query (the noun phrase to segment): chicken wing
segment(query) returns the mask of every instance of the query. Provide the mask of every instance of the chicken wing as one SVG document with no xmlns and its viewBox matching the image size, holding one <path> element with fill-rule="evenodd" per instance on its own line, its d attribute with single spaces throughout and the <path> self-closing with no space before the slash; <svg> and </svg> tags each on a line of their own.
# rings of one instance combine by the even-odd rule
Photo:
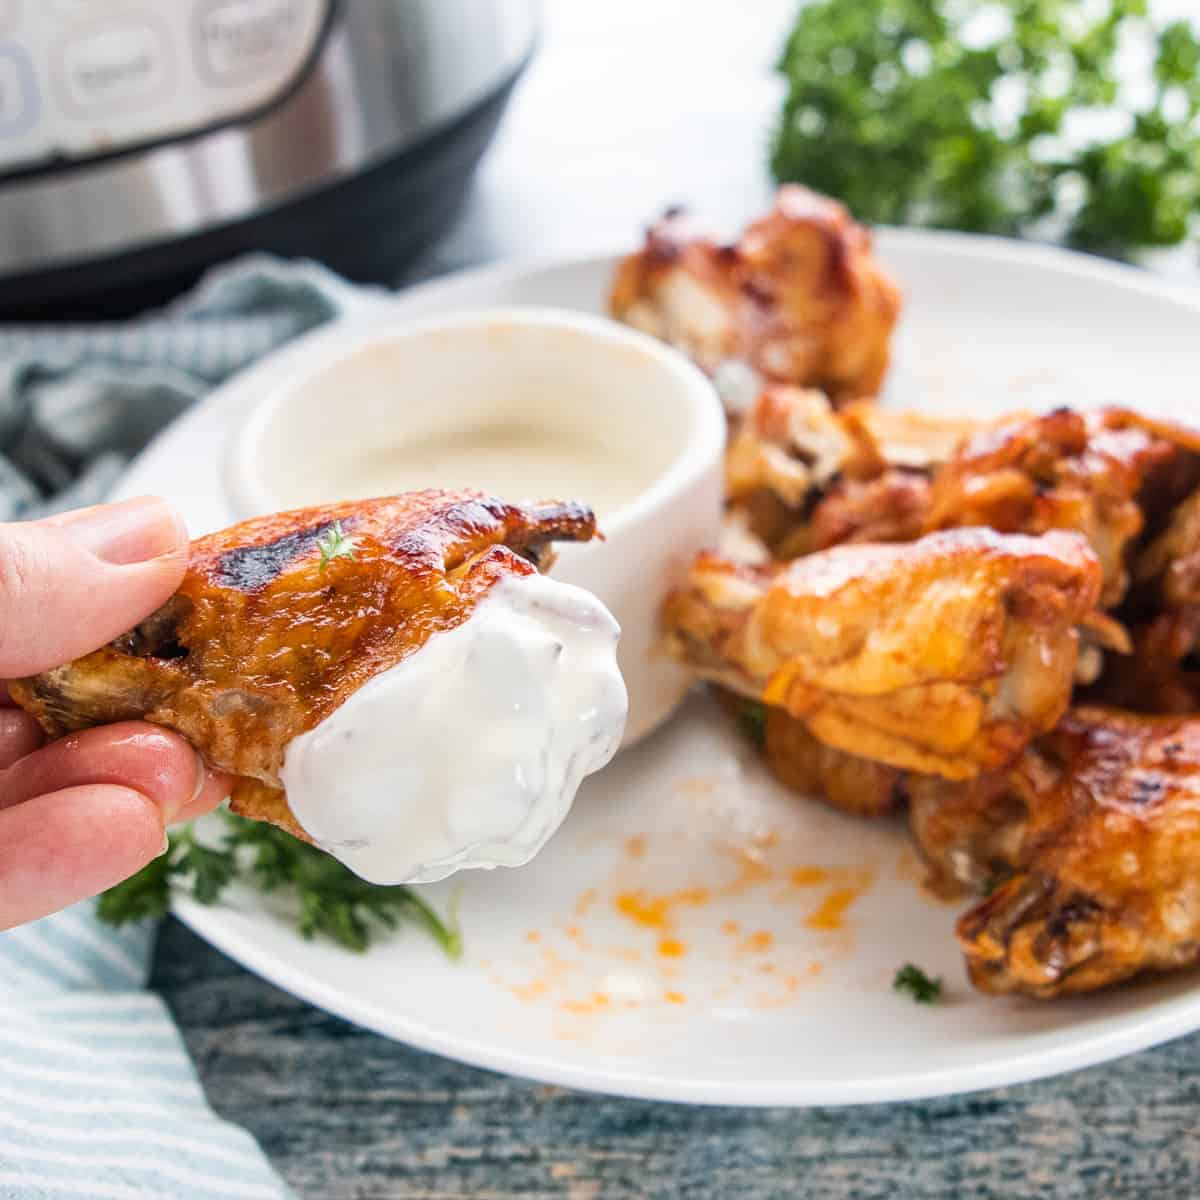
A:
<svg viewBox="0 0 1200 1200">
<path fill-rule="evenodd" d="M 911 544 L 841 546 L 788 563 L 743 568 L 708 553 L 694 563 L 686 585 L 668 598 L 663 612 L 668 648 L 700 675 L 787 710 L 824 744 L 892 766 L 966 779 L 1011 761 L 1032 737 L 1052 727 L 1067 707 L 1077 655 L 1077 626 L 1091 615 L 1099 594 L 1101 572 L 1095 556 L 1078 536 L 1057 532 L 1036 538 L 998 535 L 988 530 L 960 530 L 928 536 Z"/>
<path fill-rule="evenodd" d="M 1102 604 L 1111 608 L 1122 600 L 1128 584 L 1127 551 L 1146 526 L 1146 509 L 1162 506 L 1159 492 L 1176 490 L 1178 477 L 1193 478 L 1200 465 L 1197 434 L 1118 409 L 1105 409 L 1083 414 L 1063 408 L 1041 416 L 1013 416 L 976 434 L 935 476 L 925 530 L 985 526 L 1004 532 L 1039 533 L 1058 528 L 1083 533 L 1100 559 L 1104 574 Z"/>
<path fill-rule="evenodd" d="M 901 307 L 898 288 L 872 255 L 870 233 L 853 221 L 843 205 L 793 184 L 779 189 L 772 212 L 750 225 L 736 243 L 723 246 L 701 233 L 680 209 L 672 209 L 649 229 L 643 248 L 620 263 L 609 295 L 612 315 L 681 349 L 717 380 L 732 413 L 740 413 L 757 392 L 756 381 L 771 380 L 825 389 L 836 403 L 878 394 L 888 365 L 890 337 Z"/>
<path fill-rule="evenodd" d="M 923 531 L 930 499 L 930 475 L 951 457 L 962 440 L 979 427 L 978 421 L 890 409 L 859 401 L 835 411 L 822 392 L 773 384 L 762 391 L 731 439 L 726 457 L 726 494 L 730 508 L 744 513 L 747 527 L 781 558 L 791 558 L 848 541 L 895 541 L 916 539 Z"/>
<path fill-rule="evenodd" d="M 75 662 L 8 685 L 13 699 L 34 715 L 50 736 L 110 722 L 140 718 L 179 731 L 217 768 L 242 777 L 231 798 L 235 811 L 279 824 L 300 838 L 306 836 L 289 811 L 279 779 L 285 748 L 299 734 L 313 727 L 369 679 L 419 649 L 432 634 L 460 626 L 491 587 L 505 576 L 531 574 L 549 562 L 552 541 L 587 541 L 596 533 L 593 513 L 581 505 L 554 502 L 517 506 L 474 492 L 426 491 L 260 517 L 192 542 L 188 571 L 177 593 L 158 611 L 113 643 Z M 327 557 L 332 531 L 351 540 L 352 556 Z"/>
<path fill-rule="evenodd" d="M 991 873 L 1004 880 L 960 919 L 957 930 L 973 983 L 989 993 L 1020 992 L 1042 997 L 1093 990 L 1145 971 L 1184 967 L 1200 959 L 1200 717 L 1142 716 L 1098 707 L 1077 707 L 1009 772 L 958 785 L 936 780 L 915 781 L 912 790 L 913 827 L 920 845 L 946 872 L 973 883 Z"/>
<path fill-rule="evenodd" d="M 763 745 L 764 760 L 775 777 L 787 787 L 853 816 L 880 817 L 896 811 L 904 800 L 903 771 L 824 744 L 812 735 L 803 721 L 776 707 L 766 709 Z"/>
<path fill-rule="evenodd" d="M 1168 714 L 1200 713 L 1200 607 L 1190 606 L 1179 610 L 1163 612 L 1132 624 L 1129 652 L 1105 656 L 1103 670 L 1098 679 L 1081 696 L 1089 702 L 1115 706 L 1141 712 Z"/>
<path fill-rule="evenodd" d="M 1166 527 L 1139 555 L 1134 566 L 1134 581 L 1143 594 L 1142 601 L 1172 611 L 1200 608 L 1200 491 L 1196 491 L 1176 507 L 1169 517 Z"/>
</svg>

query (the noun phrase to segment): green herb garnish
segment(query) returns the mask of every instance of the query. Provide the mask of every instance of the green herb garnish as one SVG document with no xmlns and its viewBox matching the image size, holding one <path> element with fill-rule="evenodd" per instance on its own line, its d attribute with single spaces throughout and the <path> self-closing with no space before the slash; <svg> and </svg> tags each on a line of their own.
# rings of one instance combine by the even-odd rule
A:
<svg viewBox="0 0 1200 1200">
<path fill-rule="evenodd" d="M 319 570 L 323 572 L 331 561 L 337 558 L 344 557 L 354 560 L 356 545 L 352 538 L 345 533 L 339 520 L 335 520 L 330 528 L 316 542 L 321 554 Z"/>
<path fill-rule="evenodd" d="M 916 1003 L 932 1005 L 940 999 L 943 985 L 941 977 L 931 978 L 919 968 L 909 962 L 896 972 L 892 985 L 894 990 L 901 993 L 907 992 Z"/>
<path fill-rule="evenodd" d="M 985 877 L 978 882 L 977 889 L 979 895 L 986 898 L 996 891 L 1005 881 L 1005 876 L 997 873 Z"/>
<path fill-rule="evenodd" d="M 738 721 L 743 734 L 760 747 L 765 744 L 767 713 L 766 705 L 757 701 L 745 701 L 738 711 Z"/>
<path fill-rule="evenodd" d="M 778 180 L 797 180 L 841 199 L 863 220 L 1013 234 L 1043 230 L 1081 246 L 1108 251 L 1180 243 L 1189 233 L 1200 202 L 1200 38 L 1187 20 L 1152 24 L 1146 0 L 1002 0 L 816 0 L 802 7 L 778 65 L 790 87 L 772 143 L 771 166 Z M 1119 78 L 1117 64 L 1135 51 L 1147 59 L 1145 79 Z"/>
<path fill-rule="evenodd" d="M 373 885 L 361 879 L 334 858 L 275 827 L 222 812 L 227 826 L 219 843 L 209 845 L 197 839 L 189 826 L 171 835 L 169 851 L 127 880 L 101 894 L 98 904 L 99 919 L 116 927 L 142 918 L 163 916 L 168 908 L 172 886 L 183 886 L 201 904 L 215 904 L 234 879 L 265 893 L 291 893 L 297 901 L 297 926 L 304 937 L 325 936 L 350 950 L 363 952 L 380 930 L 396 928 L 403 920 L 422 926 L 452 959 L 461 956 L 462 938 L 454 918 L 444 919 L 410 887 Z"/>
</svg>

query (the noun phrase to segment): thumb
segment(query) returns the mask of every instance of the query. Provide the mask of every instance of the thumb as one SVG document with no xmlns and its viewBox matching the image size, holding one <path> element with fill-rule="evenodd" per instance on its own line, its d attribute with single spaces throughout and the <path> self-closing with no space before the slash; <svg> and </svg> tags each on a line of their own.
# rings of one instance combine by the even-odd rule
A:
<svg viewBox="0 0 1200 1200">
<path fill-rule="evenodd" d="M 186 566 L 188 541 L 182 517 L 162 499 L 143 497 L 119 503 L 82 509 L 35 522 L 0 524 L 0 678 L 18 678 L 60 665 L 100 647 L 138 623 L 168 599 L 180 583 Z"/>
</svg>

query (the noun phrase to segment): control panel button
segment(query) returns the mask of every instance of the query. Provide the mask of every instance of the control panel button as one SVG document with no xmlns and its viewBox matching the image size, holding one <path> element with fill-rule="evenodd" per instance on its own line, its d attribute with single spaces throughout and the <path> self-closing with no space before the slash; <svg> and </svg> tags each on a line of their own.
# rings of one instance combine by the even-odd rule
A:
<svg viewBox="0 0 1200 1200">
<path fill-rule="evenodd" d="M 28 130 L 36 118 L 36 96 L 34 76 L 27 56 L 21 48 L 16 46 L 0 46 L 0 136 L 10 137 Z"/>
<path fill-rule="evenodd" d="M 152 24 L 140 22 L 110 26 L 70 37 L 60 45 L 59 63 L 65 101 L 82 115 L 93 117 L 126 110 L 132 106 L 161 97 L 170 87 L 169 50 L 164 35 Z"/>
<path fill-rule="evenodd" d="M 200 62 L 206 74 L 216 83 L 240 81 L 291 59 L 292 53 L 303 32 L 305 5 L 297 0 L 208 0 L 198 7 L 196 27 Z"/>
</svg>

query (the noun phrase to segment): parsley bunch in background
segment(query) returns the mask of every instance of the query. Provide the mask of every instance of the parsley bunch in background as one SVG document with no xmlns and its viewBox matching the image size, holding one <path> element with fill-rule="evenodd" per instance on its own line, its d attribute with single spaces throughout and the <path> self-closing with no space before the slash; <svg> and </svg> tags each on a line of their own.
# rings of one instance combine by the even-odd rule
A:
<svg viewBox="0 0 1200 1200">
<path fill-rule="evenodd" d="M 1200 42 L 1190 22 L 1152 23 L 1146 0 L 815 0 L 802 8 L 778 65 L 790 88 L 773 138 L 771 166 L 779 181 L 798 181 L 840 198 L 862 220 L 1010 234 L 1049 232 L 1081 247 L 1108 252 L 1177 244 L 1187 237 L 1200 204 Z"/>
</svg>

